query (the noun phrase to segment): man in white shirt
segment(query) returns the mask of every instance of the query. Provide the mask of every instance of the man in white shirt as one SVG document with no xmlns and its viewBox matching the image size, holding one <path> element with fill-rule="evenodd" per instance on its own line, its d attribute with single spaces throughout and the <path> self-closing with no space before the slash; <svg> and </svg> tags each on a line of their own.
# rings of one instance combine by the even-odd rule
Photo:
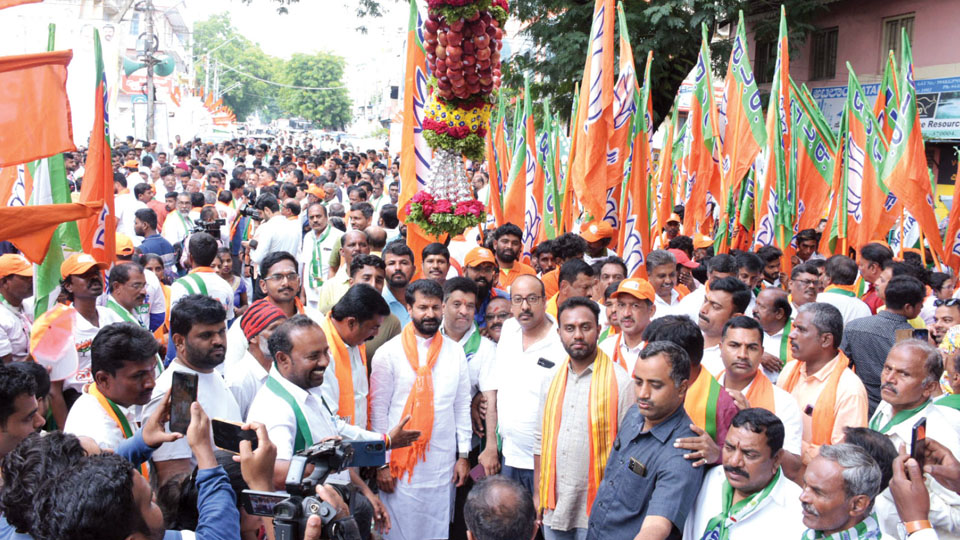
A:
<svg viewBox="0 0 960 540">
<path fill-rule="evenodd" d="M 304 236 L 298 258 L 300 265 L 300 273 L 304 278 L 303 289 L 307 306 L 317 309 L 320 289 L 329 274 L 329 259 L 335 246 L 343 233 L 328 223 L 326 208 L 322 204 L 316 203 L 308 207 L 307 212 L 311 231 Z"/>
<path fill-rule="evenodd" d="M 759 322 L 764 333 L 763 342 L 764 355 L 760 367 L 770 380 L 775 383 L 782 368 L 790 358 L 788 337 L 791 331 L 793 310 L 790 304 L 788 294 L 782 289 L 769 287 L 762 290 L 757 296 L 752 316 Z"/>
<path fill-rule="evenodd" d="M 888 354 L 881 375 L 881 401 L 870 420 L 869 427 L 886 435 L 896 448 L 910 444 L 914 425 L 922 419 L 926 419 L 926 436 L 935 440 L 956 455 L 960 455 L 960 440 L 955 425 L 944 410 L 930 399 L 938 388 L 943 368 L 942 360 L 937 349 L 925 341 L 912 339 L 896 343 Z M 960 516 L 960 495 L 940 484 L 929 474 L 924 474 L 924 482 L 930 494 L 929 520 L 940 536 L 946 538 L 956 535 L 956 524 Z M 888 488 L 876 498 L 876 508 L 882 532 L 900 538 L 898 517 L 891 493 Z"/>
<path fill-rule="evenodd" d="M 466 359 L 462 347 L 440 333 L 443 290 L 435 281 L 420 279 L 409 285 L 406 292 L 411 321 L 402 332 L 379 349 L 374 358 L 370 382 L 371 390 L 370 419 L 374 431 L 386 431 L 388 426 L 403 422 L 406 415 L 412 417 L 408 427 L 423 434 L 409 449 L 392 450 L 388 458 L 389 466 L 378 470 L 378 483 L 393 526 L 384 539 L 447 539 L 453 511 L 454 488 L 464 485 L 469 475 L 468 455 L 471 443 L 470 380 Z"/>
<path fill-rule="evenodd" d="M 150 400 L 155 384 L 157 342 L 150 332 L 129 321 L 104 326 L 93 340 L 91 366 L 94 382 L 86 387 L 69 412 L 63 432 L 92 438 L 100 448 L 114 450 L 125 439 L 131 438 L 137 430 L 136 407 L 146 405 Z"/>
<path fill-rule="evenodd" d="M 557 332 L 556 321 L 547 315 L 545 309 L 546 301 L 543 283 L 535 276 L 525 274 L 515 278 L 510 288 L 513 318 L 504 322 L 497 348 L 496 359 L 487 383 L 481 378 L 481 390 L 487 397 L 487 425 L 497 425 L 503 442 L 503 474 L 519 482 L 532 493 L 535 488 L 533 481 L 533 453 L 536 442 L 534 437 L 539 405 L 539 391 L 544 379 L 551 379 L 567 355 Z M 486 445 L 479 459 L 488 473 L 498 471 L 496 438 L 488 436 Z"/>
<path fill-rule="evenodd" d="M 285 321 L 275 329 L 269 341 L 270 351 L 275 360 L 264 385 L 258 392 L 249 410 L 248 421 L 262 423 L 267 428 L 270 440 L 276 445 L 276 461 L 274 467 L 274 488 L 282 489 L 293 455 L 329 437 L 342 437 L 346 440 L 382 440 L 396 448 L 408 445 L 421 434 L 403 430 L 404 421 L 391 430 L 388 436 L 364 430 L 347 422 L 330 411 L 321 391 L 329 361 L 329 346 L 323 332 L 316 322 L 304 315 L 297 315 Z M 351 513 L 358 519 L 358 525 L 369 530 L 371 517 L 381 526 L 389 526 L 390 520 L 379 500 L 361 480 L 353 468 L 328 476 L 327 481 L 340 487 L 352 483 L 366 498 L 352 497 Z"/>
<path fill-rule="evenodd" d="M 868 539 L 889 538 L 879 530 L 878 511 L 874 504 L 881 484 L 881 471 L 875 460 L 861 447 L 850 444 L 821 445 L 818 455 L 809 464 L 804 472 L 803 487 L 800 498 L 804 526 L 808 528 L 800 538 L 837 539 Z M 897 514 L 894 509 L 893 516 L 899 521 Z"/>
<path fill-rule="evenodd" d="M 117 231 L 124 233 L 132 239 L 136 237 L 134 229 L 135 212 L 139 209 L 144 208 L 148 208 L 146 204 L 137 199 L 132 191 L 135 186 L 131 185 L 127 179 L 126 180 L 117 175 L 114 179 L 115 193 L 115 207 L 117 222 Z"/>
<path fill-rule="evenodd" d="M 712 468 L 706 475 L 699 493 L 685 524 L 683 537 L 688 539 L 721 538 L 732 540 L 750 540 L 767 537 L 776 531 L 776 537 L 790 539 L 800 538 L 806 528 L 803 524 L 799 498 L 801 491 L 799 486 L 786 478 L 780 466 L 783 453 L 784 427 L 780 420 L 769 411 L 759 408 L 741 410 L 734 418 L 721 449 L 723 467 Z"/>
<path fill-rule="evenodd" d="M 610 357 L 614 362 L 624 368 L 627 373 L 632 373 L 634 365 L 644 344 L 642 337 L 644 331 L 654 317 L 656 312 L 655 299 L 656 295 L 652 286 L 645 280 L 641 278 L 632 278 L 621 281 L 616 291 L 612 296 L 615 303 L 617 318 L 621 331 L 608 337 L 599 344 L 600 349 Z"/>
<path fill-rule="evenodd" d="M 31 326 L 34 318 L 27 299 L 33 295 L 33 266 L 26 258 L 19 254 L 0 254 L 0 362 L 23 361 L 29 354 Z"/>
<path fill-rule="evenodd" d="M 117 322 L 129 322 L 134 323 L 149 331 L 148 307 L 145 303 L 146 295 L 146 280 L 143 267 L 135 263 L 121 263 L 115 265 L 111 268 L 109 276 L 110 292 L 106 304 L 109 311 L 108 317 L 101 321 L 101 325 L 109 324 Z"/>
<path fill-rule="evenodd" d="M 701 366 L 716 378 L 724 368 L 720 347 L 724 325 L 733 317 L 741 315 L 747 311 L 751 297 L 751 293 L 739 279 L 730 277 L 713 280 L 710 284 L 710 290 L 706 292 L 705 299 L 698 316 L 698 325 L 704 337 L 704 347 Z"/>
<path fill-rule="evenodd" d="M 267 254 L 278 251 L 283 251 L 293 254 L 298 254 L 300 247 L 302 234 L 298 220 L 290 220 L 280 213 L 280 205 L 276 197 L 266 192 L 258 197 L 255 206 L 263 214 L 264 220 L 257 229 L 254 238 L 250 255 L 253 264 L 260 264 Z"/>
<path fill-rule="evenodd" d="M 321 392 L 332 413 L 357 426 L 366 427 L 368 416 L 367 406 L 369 390 L 366 342 L 377 335 L 385 318 L 390 315 L 389 306 L 377 290 L 369 285 L 355 283 L 339 300 L 320 323 L 330 348 L 330 363 L 331 375 L 325 377 Z"/>
<path fill-rule="evenodd" d="M 234 309 L 234 295 L 232 287 L 209 266 L 215 261 L 218 245 L 214 237 L 206 233 L 196 233 L 191 236 L 188 246 L 188 260 L 192 269 L 189 274 L 175 281 L 171 286 L 171 307 L 182 297 L 191 294 L 198 294 L 207 295 L 219 301 L 227 313 L 227 320 L 233 319 Z"/>
<path fill-rule="evenodd" d="M 707 278 L 706 285 L 698 288 L 680 300 L 679 304 L 674 310 L 672 314 L 681 315 L 685 315 L 695 322 L 698 320 L 699 312 L 704 303 L 706 292 L 713 280 L 725 277 L 737 277 L 738 271 L 736 258 L 728 254 L 718 254 L 711 258 L 707 263 Z"/>
<path fill-rule="evenodd" d="M 799 480 L 800 461 L 799 456 L 801 452 L 803 429 L 801 414 L 798 404 L 791 394 L 771 383 L 759 368 L 763 352 L 762 343 L 762 329 L 757 321 L 750 317 L 737 316 L 730 319 L 723 328 L 721 354 L 724 370 L 717 378 L 719 382 L 742 408 L 752 407 L 765 409 L 776 415 L 783 424 L 784 435 L 783 448 L 785 452 L 781 463 L 789 478 Z"/>
<path fill-rule="evenodd" d="M 831 304 L 841 312 L 845 325 L 856 319 L 872 316 L 869 306 L 857 297 L 855 282 L 858 276 L 858 267 L 856 262 L 852 259 L 843 255 L 834 255 L 827 260 L 825 268 L 825 278 L 828 282 L 825 290 L 817 295 L 816 301 Z"/>
<path fill-rule="evenodd" d="M 189 234 L 193 227 L 193 221 L 189 214 L 192 208 L 190 193 L 182 192 L 176 197 L 176 209 L 165 217 L 162 228 L 162 235 L 171 245 L 175 246 L 183 241 Z"/>
<path fill-rule="evenodd" d="M 264 383 L 273 362 L 273 358 L 269 351 L 268 340 L 273 331 L 287 318 L 283 311 L 265 297 L 252 303 L 241 317 L 238 325 L 241 329 L 248 343 L 248 347 L 241 361 L 224 370 L 225 382 L 236 400 L 241 412 L 242 417 L 246 418 L 251 404 L 257 393 Z"/>
<path fill-rule="evenodd" d="M 675 289 L 678 277 L 676 257 L 668 251 L 659 249 L 650 252 L 645 263 L 649 281 L 656 293 L 655 304 L 657 308 L 656 315 L 661 316 L 673 313 L 679 303 L 679 294 Z"/>
<path fill-rule="evenodd" d="M 232 422 L 242 422 L 239 406 L 216 368 L 224 361 L 226 337 L 226 312 L 220 302 L 206 295 L 189 295 L 172 305 L 170 321 L 170 331 L 177 355 L 157 380 L 150 401 L 141 411 L 140 420 L 144 422 L 162 402 L 167 391 L 171 389 L 174 372 L 183 372 L 198 375 L 197 401 L 210 418 L 216 418 Z M 193 454 L 185 438 L 164 444 L 154 452 L 152 458 L 156 469 L 158 485 L 162 485 L 171 477 L 181 473 L 189 473 L 193 466 Z"/>
</svg>

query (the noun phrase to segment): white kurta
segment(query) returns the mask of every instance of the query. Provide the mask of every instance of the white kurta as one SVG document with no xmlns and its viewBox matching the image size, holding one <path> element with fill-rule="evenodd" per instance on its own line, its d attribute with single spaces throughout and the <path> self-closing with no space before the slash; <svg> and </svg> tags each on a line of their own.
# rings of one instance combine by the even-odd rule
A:
<svg viewBox="0 0 960 540">
<path fill-rule="evenodd" d="M 445 339 L 433 370 L 434 421 L 431 439 L 424 461 L 417 463 L 410 481 L 406 478 L 397 481 L 395 492 L 391 494 L 381 492 L 380 497 L 391 515 L 392 529 L 383 537 L 388 540 L 402 539 L 406 540 L 447 539 L 452 516 L 454 491 L 453 472 L 458 452 L 469 452 L 471 444 L 470 391 L 471 384 L 467 362 L 462 348 L 456 342 L 438 335 L 428 341 L 417 337 L 417 346 L 420 365 L 426 364 L 428 348 L 433 339 Z M 372 361 L 370 417 L 374 431 L 386 432 L 401 421 L 403 410 L 416 378 L 416 374 L 403 351 L 401 335 L 390 340 L 378 349 Z"/>
</svg>

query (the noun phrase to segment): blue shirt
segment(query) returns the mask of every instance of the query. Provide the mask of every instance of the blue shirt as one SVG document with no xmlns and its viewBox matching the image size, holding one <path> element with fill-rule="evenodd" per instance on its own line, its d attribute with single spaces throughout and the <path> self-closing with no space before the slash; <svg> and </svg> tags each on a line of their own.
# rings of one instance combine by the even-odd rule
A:
<svg viewBox="0 0 960 540">
<path fill-rule="evenodd" d="M 405 304 L 394 297 L 394 296 L 388 287 L 384 287 L 382 294 L 383 297 L 388 303 L 391 313 L 397 317 L 401 324 L 401 328 L 405 327 L 411 320 L 410 316 Z"/>
<path fill-rule="evenodd" d="M 654 515 L 669 519 L 674 525 L 668 539 L 681 539 L 684 523 L 699 491 L 703 477 L 703 468 L 693 468 L 691 462 L 682 456 L 688 451 L 672 446 L 677 438 L 698 436 L 688 428 L 691 422 L 682 405 L 672 415 L 646 432 L 642 432 L 644 419 L 636 406 L 631 406 L 621 424 L 590 514 L 587 536 L 587 540 L 634 538 L 640 530 L 646 515 Z"/>
<path fill-rule="evenodd" d="M 144 238 L 140 246 L 141 253 L 147 254 L 150 253 L 158 255 L 163 259 L 165 269 L 172 270 L 175 264 L 175 251 L 172 245 L 164 238 L 159 234 L 154 234 Z"/>
<path fill-rule="evenodd" d="M 478 326 L 482 328 L 486 326 L 485 312 L 490 302 L 493 298 L 500 297 L 506 298 L 508 301 L 511 297 L 507 292 L 497 288 L 493 288 L 489 296 L 482 301 L 477 307 L 475 315 L 475 321 Z"/>
</svg>

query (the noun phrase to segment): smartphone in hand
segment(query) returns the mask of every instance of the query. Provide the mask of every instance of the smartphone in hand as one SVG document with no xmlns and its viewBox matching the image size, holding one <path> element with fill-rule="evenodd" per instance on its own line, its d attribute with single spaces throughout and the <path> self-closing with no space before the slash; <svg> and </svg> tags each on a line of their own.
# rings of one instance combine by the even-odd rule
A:
<svg viewBox="0 0 960 540">
<path fill-rule="evenodd" d="M 912 428 L 911 447 L 911 457 L 916 460 L 922 472 L 925 460 L 925 445 L 926 417 L 919 419 Z"/>
<path fill-rule="evenodd" d="M 240 453 L 239 443 L 243 440 L 247 440 L 251 442 L 251 450 L 256 450 L 258 443 L 257 433 L 253 430 L 243 430 L 240 423 L 237 423 L 215 418 L 211 420 L 214 442 L 217 448 L 236 454 Z"/>
<path fill-rule="evenodd" d="M 178 371 L 173 373 L 172 380 L 172 391 L 170 411 L 170 420 L 169 424 L 171 432 L 177 432 L 186 435 L 191 419 L 190 406 L 197 399 L 198 375 L 194 373 L 189 373 Z"/>
</svg>

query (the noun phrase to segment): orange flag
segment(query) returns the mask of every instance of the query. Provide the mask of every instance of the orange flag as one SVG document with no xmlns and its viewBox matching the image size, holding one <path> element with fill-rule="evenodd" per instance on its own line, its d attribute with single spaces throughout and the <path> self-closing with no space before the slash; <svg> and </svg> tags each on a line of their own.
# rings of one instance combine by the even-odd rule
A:
<svg viewBox="0 0 960 540">
<path fill-rule="evenodd" d="M 43 0 L 0 0 L 0 9 L 2 9 L 19 5 L 27 4 L 32 3 L 38 3 Z"/>
<path fill-rule="evenodd" d="M 83 251 L 101 262 L 111 263 L 115 257 L 115 245 L 116 215 L 114 207 L 114 186 L 111 151 L 109 143 L 109 128 L 107 122 L 107 106 L 108 93 L 100 42 L 99 31 L 94 29 L 94 41 L 97 83 L 95 97 L 94 125 L 91 134 L 87 160 L 85 166 L 85 176 L 81 185 L 80 202 L 98 203 L 101 210 L 98 214 L 78 221 L 78 225 Z"/>
<path fill-rule="evenodd" d="M 0 207 L 0 237 L 11 242 L 32 262 L 40 264 L 47 253 L 54 230 L 62 223 L 92 217 L 102 207 L 102 203 L 89 202 L 87 203 L 78 203 L 26 206 L 10 206 Z"/>
<path fill-rule="evenodd" d="M 946 256 L 945 263 L 953 269 L 955 276 L 960 270 L 960 204 L 955 195 L 948 220 L 948 226 L 945 237 L 945 242 L 944 251 Z M 958 172 L 955 177 L 960 178 L 960 160 L 958 160 Z"/>
<path fill-rule="evenodd" d="M 502 181 L 498 164 L 498 160 L 501 159 L 493 142 L 493 131 L 498 129 L 491 123 L 485 138 L 485 153 L 487 157 L 486 163 L 489 179 L 489 187 L 488 191 L 489 199 L 487 202 L 487 212 L 494 216 L 494 223 L 498 226 L 503 223 L 503 211 L 501 199 L 502 186 Z"/>
<path fill-rule="evenodd" d="M 569 179 L 572 183 L 574 191 L 587 212 L 595 219 L 605 216 L 606 198 L 606 189 L 614 186 L 608 185 L 607 170 L 608 138 L 613 126 L 614 46 L 614 0 L 596 0 L 590 37 L 590 43 L 581 84 L 577 124 L 580 131 L 575 154 L 573 158 L 573 169 Z"/>
<path fill-rule="evenodd" d="M 72 123 L 69 103 L 66 91 L 67 65 L 72 57 L 72 51 L 56 51 L 44 53 L 4 57 L 0 59 L 0 86 L 3 90 L 0 99 L 0 168 L 31 161 L 63 152 L 75 150 L 72 138 Z"/>
</svg>

